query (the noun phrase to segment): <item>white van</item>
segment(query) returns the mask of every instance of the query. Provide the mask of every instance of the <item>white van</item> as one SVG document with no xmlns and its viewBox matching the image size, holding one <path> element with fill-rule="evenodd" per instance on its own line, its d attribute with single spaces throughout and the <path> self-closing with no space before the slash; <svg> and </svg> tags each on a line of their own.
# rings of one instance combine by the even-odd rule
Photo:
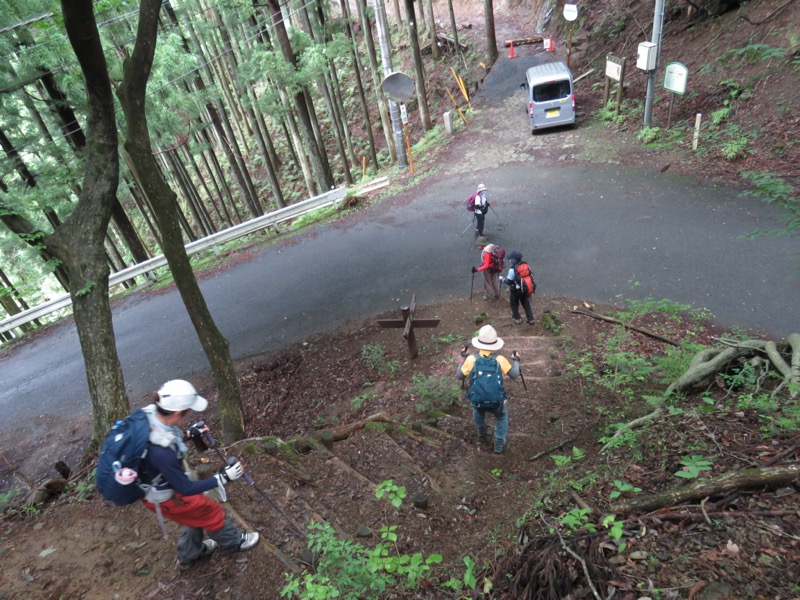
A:
<svg viewBox="0 0 800 600">
<path fill-rule="evenodd" d="M 530 121 L 532 135 L 539 129 L 549 127 L 575 124 L 575 100 L 572 75 L 568 67 L 562 62 L 542 64 L 529 68 L 526 73 L 526 82 L 519 86 L 526 90 L 527 109 Z"/>
</svg>

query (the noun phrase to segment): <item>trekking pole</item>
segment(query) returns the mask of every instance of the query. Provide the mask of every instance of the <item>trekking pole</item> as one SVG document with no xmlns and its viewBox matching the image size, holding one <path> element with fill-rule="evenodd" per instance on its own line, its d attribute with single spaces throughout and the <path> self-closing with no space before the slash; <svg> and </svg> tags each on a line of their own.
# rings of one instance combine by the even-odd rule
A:
<svg viewBox="0 0 800 600">
<path fill-rule="evenodd" d="M 462 231 L 460 235 L 462 235 L 471 227 L 475 220 L 475 216 L 474 213 L 472 219 L 466 228 Z"/>
<path fill-rule="evenodd" d="M 242 479 L 255 490 L 258 494 L 262 496 L 269 506 L 275 510 L 291 527 L 299 536 L 305 538 L 306 534 L 272 499 L 261 487 L 257 485 L 251 477 L 245 472 L 242 472 Z M 207 428 L 202 433 L 207 445 L 214 450 L 221 460 L 227 465 L 235 464 L 236 460 L 234 457 L 226 457 L 217 445 Z M 204 422 L 199 422 L 194 426 L 198 428 L 205 427 Z"/>
<path fill-rule="evenodd" d="M 524 376 L 520 366 L 520 377 L 523 384 L 523 386 L 526 392 L 528 391 Z"/>
<path fill-rule="evenodd" d="M 521 366 L 520 365 L 519 373 L 521 381 L 526 392 L 528 391 L 524 376 L 522 372 Z M 516 351 L 512 354 L 512 359 L 515 355 L 519 355 Z"/>
<path fill-rule="evenodd" d="M 490 203 L 489 209 L 494 212 L 495 216 L 497 216 L 499 221 L 499 216 L 491 204 Z"/>
<path fill-rule="evenodd" d="M 471 286 L 470 295 L 469 299 L 472 300 L 474 287 L 474 280 L 475 272 L 473 272 L 472 275 Z"/>
</svg>

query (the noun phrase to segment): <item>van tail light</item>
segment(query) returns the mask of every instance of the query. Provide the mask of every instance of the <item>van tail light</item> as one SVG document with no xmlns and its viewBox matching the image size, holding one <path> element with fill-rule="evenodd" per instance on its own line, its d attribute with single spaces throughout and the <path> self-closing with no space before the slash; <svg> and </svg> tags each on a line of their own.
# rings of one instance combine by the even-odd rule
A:
<svg viewBox="0 0 800 600">
<path fill-rule="evenodd" d="M 533 116 L 533 101 L 529 102 L 529 116 Z"/>
<path fill-rule="evenodd" d="M 575 94 L 573 93 L 571 97 L 572 101 L 572 107 L 574 113 L 575 107 Z"/>
</svg>

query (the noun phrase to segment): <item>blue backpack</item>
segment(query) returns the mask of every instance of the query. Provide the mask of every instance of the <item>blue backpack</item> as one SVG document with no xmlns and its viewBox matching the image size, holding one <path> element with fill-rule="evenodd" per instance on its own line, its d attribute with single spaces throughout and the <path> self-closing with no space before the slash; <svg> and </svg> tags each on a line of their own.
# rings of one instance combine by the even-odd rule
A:
<svg viewBox="0 0 800 600">
<path fill-rule="evenodd" d="M 147 414 L 140 408 L 124 419 L 116 422 L 107 435 L 99 454 L 96 472 L 96 488 L 104 498 L 119 506 L 129 505 L 145 497 L 145 490 L 138 477 L 140 463 L 147 453 L 150 433 L 150 424 Z M 120 483 L 115 475 L 123 469 L 129 469 L 133 471 L 134 480 L 126 484 Z"/>
<path fill-rule="evenodd" d="M 474 408 L 493 410 L 502 406 L 507 396 L 503 384 L 502 370 L 497 360 L 490 356 L 486 357 L 478 355 L 470 373 L 469 379 L 470 387 L 465 394 Z"/>
</svg>

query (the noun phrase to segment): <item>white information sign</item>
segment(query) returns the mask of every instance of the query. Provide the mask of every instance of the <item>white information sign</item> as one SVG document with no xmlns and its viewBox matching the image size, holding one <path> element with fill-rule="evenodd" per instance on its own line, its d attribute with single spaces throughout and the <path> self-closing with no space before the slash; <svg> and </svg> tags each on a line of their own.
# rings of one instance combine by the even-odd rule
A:
<svg viewBox="0 0 800 600">
<path fill-rule="evenodd" d="M 576 20 L 578 16 L 578 9 L 577 4 L 564 4 L 563 15 L 566 20 L 571 22 Z"/>
<path fill-rule="evenodd" d="M 605 75 L 610 79 L 618 82 L 621 80 L 622 72 L 622 61 L 613 57 L 609 55 L 606 58 L 606 62 Z"/>
<path fill-rule="evenodd" d="M 688 68 L 684 65 L 678 62 L 671 62 L 666 65 L 665 69 L 664 88 L 670 91 L 680 94 L 684 94 L 685 92 L 688 78 Z"/>
<path fill-rule="evenodd" d="M 400 106 L 401 120 L 403 124 L 408 124 L 408 119 L 406 105 L 404 104 L 400 104 Z"/>
</svg>

